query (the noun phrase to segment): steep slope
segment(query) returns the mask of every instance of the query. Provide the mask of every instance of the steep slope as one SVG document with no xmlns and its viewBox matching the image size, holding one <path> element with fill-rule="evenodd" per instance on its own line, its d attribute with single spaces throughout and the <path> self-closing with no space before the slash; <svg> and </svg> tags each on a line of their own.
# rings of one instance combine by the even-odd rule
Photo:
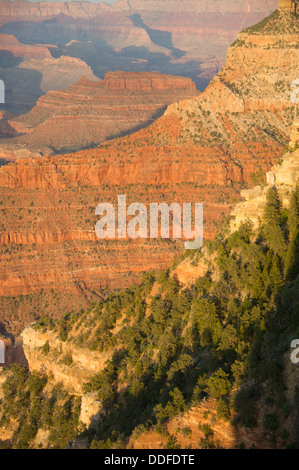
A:
<svg viewBox="0 0 299 470">
<path fill-rule="evenodd" d="M 37 293 L 42 289 L 78 293 L 78 284 L 97 293 L 102 288 L 123 286 L 138 278 L 141 272 L 152 267 L 160 269 L 168 265 L 171 258 L 180 250 L 181 242 L 153 240 L 96 241 L 94 230 L 96 221 L 95 208 L 100 201 L 116 203 L 118 194 L 127 194 L 129 202 L 203 202 L 205 215 L 204 238 L 209 239 L 215 234 L 216 226 L 238 200 L 241 187 L 264 178 L 263 174 L 279 157 L 288 137 L 290 125 L 294 116 L 295 106 L 290 99 L 290 84 L 299 73 L 298 18 L 285 11 L 277 11 L 255 28 L 243 31 L 229 50 L 225 67 L 204 92 L 198 97 L 170 105 L 164 115 L 149 127 L 123 139 L 117 139 L 94 149 L 66 155 L 21 160 L 0 169 L 1 201 L 1 247 L 0 290 L 6 318 L 11 317 L 15 295 Z M 43 307 L 43 293 L 37 302 L 37 297 L 21 297 L 18 309 L 38 313 Z M 59 307 L 55 299 L 55 311 L 59 312 Z"/>
<path fill-rule="evenodd" d="M 70 151 L 93 146 L 117 135 L 126 134 L 146 125 L 162 114 L 170 103 L 195 96 L 199 94 L 193 82 L 189 78 L 169 76 L 155 73 L 112 72 L 105 75 L 104 82 L 93 82 L 84 77 L 79 82 L 67 89 L 48 93 L 37 101 L 37 105 L 27 114 L 7 122 L 16 134 L 27 134 L 9 141 L 6 145 L 3 140 L 0 154 L 2 158 L 11 159 L 13 155 L 29 153 L 33 156 L 41 153 L 50 155 L 63 149 Z M 47 74 L 45 79 L 50 80 Z"/>
<path fill-rule="evenodd" d="M 248 219 L 252 222 L 254 227 L 258 228 L 259 224 L 262 219 L 267 198 L 267 192 L 270 186 L 275 185 L 277 189 L 280 198 L 282 202 L 283 206 L 288 206 L 290 201 L 291 194 L 299 178 L 299 153 L 297 149 L 284 155 L 283 161 L 274 166 L 266 176 L 267 184 L 261 186 L 257 186 L 251 189 L 241 191 L 241 196 L 245 198 L 245 202 L 238 203 L 231 213 L 232 220 L 231 223 L 231 229 L 236 230 Z M 296 140 L 291 141 L 291 148 L 295 143 L 298 147 L 299 137 L 298 134 Z M 294 124 L 294 129 L 298 127 L 298 122 Z"/>
<path fill-rule="evenodd" d="M 251 220 L 251 214 L 232 232 L 227 225 L 222 227 L 216 238 L 201 250 L 187 253 L 165 272 L 150 271 L 144 275 L 141 283 L 116 295 L 112 293 L 104 300 L 94 303 L 88 310 L 66 315 L 59 321 L 53 321 L 45 316 L 22 332 L 24 350 L 30 369 L 17 368 L 0 372 L 0 394 L 3 398 L 0 425 L 0 439 L 7 439 L 7 446 L 17 447 L 121 448 L 171 449 L 258 448 L 298 448 L 298 367 L 290 361 L 290 343 L 298 333 L 299 319 L 298 299 L 299 277 L 299 149 L 292 149 L 283 155 L 281 166 L 273 168 L 268 174 L 268 183 L 263 189 L 267 195 L 258 229 L 254 229 L 255 219 Z M 180 283 L 176 275 L 180 266 L 186 269 L 186 262 L 192 265 L 197 274 L 192 281 Z M 261 188 L 256 187 L 252 199 L 259 205 Z M 59 406 L 61 399 L 69 404 L 67 416 Z M 89 432 L 82 435 L 82 422 L 87 426 Z M 72 406 L 73 392 L 77 397 L 76 407 Z M 26 399 L 26 406 L 20 409 L 20 399 Z M 62 382 L 65 390 L 57 386 L 57 382 Z M 36 398 L 42 407 L 36 410 Z M 275 177 L 276 188 L 271 185 Z M 278 194 L 285 196 L 280 202 Z"/>
</svg>

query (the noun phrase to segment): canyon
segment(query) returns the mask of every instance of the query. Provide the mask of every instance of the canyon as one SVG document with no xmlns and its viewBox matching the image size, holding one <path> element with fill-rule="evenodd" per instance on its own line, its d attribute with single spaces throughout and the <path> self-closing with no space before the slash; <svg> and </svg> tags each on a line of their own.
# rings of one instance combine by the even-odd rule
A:
<svg viewBox="0 0 299 470">
<path fill-rule="evenodd" d="M 294 119 L 295 107 L 290 98 L 290 85 L 298 73 L 298 19 L 280 10 L 257 26 L 244 30 L 229 49 L 225 66 L 201 95 L 169 105 L 163 116 L 148 127 L 126 137 L 114 139 L 95 148 L 67 154 L 20 159 L 0 168 L 1 206 L 0 242 L 1 246 L 0 287 L 2 312 L 1 318 L 11 330 L 18 330 L 41 312 L 59 315 L 62 305 L 69 303 L 69 310 L 75 309 L 102 294 L 102 290 L 124 287 L 138 280 L 142 272 L 152 268 L 159 270 L 167 267 L 176 254 L 182 250 L 182 242 L 173 240 L 164 241 L 154 240 L 96 240 L 94 230 L 97 219 L 94 208 L 101 202 L 110 202 L 115 205 L 118 195 L 127 194 L 128 204 L 135 202 L 202 202 L 204 206 L 204 238 L 208 239 L 214 237 L 217 226 L 240 199 L 240 190 L 264 180 L 264 174 L 280 158 L 281 152 L 289 139 L 290 127 Z"/>
<path fill-rule="evenodd" d="M 0 0 L 0 75 L 6 86 L 6 103 L 0 105 L 1 116 L 0 123 L 0 137 L 5 138 L 18 135 L 9 126 L 8 121 L 20 115 L 28 113 L 36 104 L 39 98 L 49 91 L 67 88 L 85 76 L 93 81 L 103 79 L 107 72 L 122 70 L 134 72 L 157 72 L 174 75 L 182 75 L 192 79 L 199 90 L 203 90 L 224 64 L 227 47 L 235 38 L 239 30 L 261 19 L 275 9 L 275 0 L 268 0 L 261 6 L 255 0 L 237 1 L 232 4 L 226 0 L 207 2 L 201 0 L 174 2 L 130 2 L 117 1 L 112 6 L 105 3 L 73 2 L 55 2 L 55 4 L 44 2 L 31 3 L 23 0 Z M 30 152 L 25 149 L 17 153 L 19 157 L 29 156 Z M 5 139 L 1 144 L 6 145 Z"/>
<path fill-rule="evenodd" d="M 51 378 L 47 394 L 56 384 L 61 384 L 68 393 L 81 399 L 80 421 L 90 430 L 96 429 L 100 419 L 105 413 L 105 407 L 97 392 L 84 390 L 85 385 L 103 371 L 121 349 L 120 331 L 127 328 L 126 311 L 117 314 L 116 321 L 110 317 L 109 335 L 118 339 L 113 347 L 94 348 L 92 343 L 99 341 L 98 334 L 107 335 L 101 328 L 99 322 L 99 307 L 95 304 L 87 312 L 69 317 L 70 325 L 65 338 L 63 323 L 52 325 L 49 321 L 42 320 L 26 327 L 13 346 L 11 340 L 6 336 L 0 336 L 5 342 L 7 363 L 16 362 L 27 365 L 32 372 L 46 374 Z M 257 428 L 246 428 L 219 418 L 216 400 L 212 398 L 206 398 L 199 403 L 194 404 L 188 410 L 168 420 L 166 424 L 166 433 L 161 433 L 154 425 L 146 430 L 141 427 L 139 431 L 133 432 L 127 444 L 127 448 L 140 449 L 154 449 L 167 446 L 167 435 L 176 436 L 177 443 L 183 448 L 190 447 L 196 449 L 205 435 L 204 425 L 208 426 L 217 444 L 225 448 L 238 448 L 244 444 L 249 449 L 253 444 L 259 448 L 271 448 L 268 436 L 264 431 L 260 417 Z M 245 200 L 236 206 L 232 212 L 231 231 L 235 231 L 241 223 L 251 221 L 255 227 L 258 216 L 262 219 L 265 206 L 265 195 L 274 182 L 281 199 L 283 208 L 289 208 L 291 194 L 296 187 L 299 175 L 299 150 L 291 147 L 299 143 L 299 139 L 294 133 L 288 149 L 283 155 L 281 164 L 275 165 L 267 175 L 267 183 L 242 193 Z M 181 289 L 191 285 L 206 273 L 207 267 L 213 265 L 213 275 L 217 277 L 217 264 L 205 248 L 195 264 L 193 257 L 180 261 L 171 271 L 170 276 L 176 278 L 182 267 L 185 277 L 180 279 Z M 295 406 L 295 389 L 294 384 L 298 382 L 298 372 L 292 367 L 287 354 L 284 359 L 286 391 L 289 403 Z M 40 428 L 33 444 L 46 448 L 50 446 L 49 433 L 46 428 Z M 0 428 L 0 439 L 8 441 L 12 440 L 16 429 L 12 424 Z M 72 448 L 85 448 L 89 445 L 87 437 L 82 436 L 76 438 L 68 445 Z M 12 372 L 7 368 L 0 372 L 0 400 L 3 395 L 3 384 Z M 159 286 L 156 281 L 152 287 L 150 294 L 147 298 L 146 309 L 150 309 L 150 299 L 157 294 Z M 293 436 L 296 429 L 292 421 L 294 417 L 290 416 L 286 420 L 285 424 Z M 263 415 L 265 406 L 259 403 L 259 414 Z M 278 447 L 283 445 L 283 438 L 276 443 Z M 192 268 L 191 277 L 189 272 L 188 267 Z M 294 130 L 298 129 L 295 121 Z"/>
<path fill-rule="evenodd" d="M 298 368 L 290 361 L 289 343 L 298 330 L 298 258 L 299 121 L 296 104 L 291 100 L 291 84 L 299 72 L 299 18 L 290 12 L 291 1 L 280 0 L 278 10 L 263 21 L 242 31 L 230 47 L 224 67 L 213 79 L 205 91 L 199 94 L 190 78 L 165 76 L 153 72 L 108 72 L 102 81 L 84 77 L 65 90 L 51 91 L 39 99 L 28 115 L 6 117 L 12 136 L 19 133 L 24 135 L 11 138 L 10 157 L 6 148 L 2 148 L 2 158 L 14 160 L 0 167 L 0 341 L 5 342 L 6 367 L 0 371 L 0 446 L 126 449 L 189 448 L 285 448 L 298 446 Z M 200 251 L 183 253 L 183 242 L 172 240 L 98 240 L 95 235 L 95 208 L 100 201 L 116 205 L 118 194 L 127 194 L 128 202 L 204 202 L 204 245 Z M 271 222 L 284 238 L 282 253 L 271 245 L 269 217 L 264 210 L 272 204 Z M 116 112 L 113 121 L 118 123 L 117 135 L 100 133 L 102 121 L 108 129 L 112 103 Z M 144 2 L 120 0 L 117 3 L 124 11 L 144 7 Z M 274 202 L 268 198 L 273 187 L 281 202 L 273 221 Z M 88 134 L 89 142 L 77 131 L 72 116 Z M 161 3 L 153 0 L 147 4 L 150 11 Z M 14 362 L 27 368 L 7 367 Z M 57 434 L 66 435 L 65 440 L 57 441 Z M 109 9 L 108 5 L 94 6 L 95 9 Z M 104 142 L 93 147 L 94 138 Z M 196 3 L 188 2 L 190 13 Z M 135 127 L 143 127 L 123 137 Z M 84 145 L 92 148 L 74 151 Z M 97 120 L 93 128 L 93 111 Z"/>
<path fill-rule="evenodd" d="M 24 44 L 18 43 L 16 51 L 15 46 L 16 39 L 12 36 L 9 36 L 9 44 L 3 40 L 3 35 L 0 34 L 0 43 L 3 49 L 0 52 L 0 74 L 5 86 L 5 103 L 0 105 L 1 109 L 1 117 L 0 124 L 4 129 L 1 133 L 1 145 L 4 144 L 3 137 L 17 135 L 9 126 L 8 120 L 20 115 L 27 113 L 37 102 L 39 98 L 49 91 L 57 90 L 67 88 L 78 81 L 84 76 L 92 81 L 101 81 L 94 74 L 91 68 L 85 62 L 78 58 L 69 57 L 61 55 L 59 58 L 54 58 L 49 52 L 48 46 L 29 46 Z M 16 56 L 14 54 L 22 55 L 22 57 Z"/>
<path fill-rule="evenodd" d="M 95 75 L 103 79 L 106 72 L 120 69 L 130 71 L 157 71 L 161 73 L 187 76 L 193 79 L 200 90 L 204 89 L 210 80 L 221 68 L 225 60 L 225 54 L 228 46 L 235 38 L 240 29 L 255 23 L 273 11 L 276 6 L 276 0 L 266 0 L 262 5 L 256 0 L 237 1 L 233 2 L 226 0 L 208 2 L 204 0 L 185 0 L 178 2 L 150 1 L 118 1 L 113 4 L 81 2 L 41 2 L 32 3 L 21 0 L 10 1 L 2 0 L 0 4 L 0 34 L 15 36 L 22 43 L 26 43 L 27 48 L 31 45 L 39 50 L 44 46 L 45 54 L 47 48 L 55 58 L 65 55 L 79 58 L 91 66 Z M 11 44 L 6 51 L 15 55 L 17 48 L 14 53 Z"/>
</svg>

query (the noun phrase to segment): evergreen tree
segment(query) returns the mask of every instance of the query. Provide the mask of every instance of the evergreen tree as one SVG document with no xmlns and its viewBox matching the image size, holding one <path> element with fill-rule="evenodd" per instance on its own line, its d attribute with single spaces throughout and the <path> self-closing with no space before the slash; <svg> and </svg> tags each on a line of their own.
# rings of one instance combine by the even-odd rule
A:
<svg viewBox="0 0 299 470">
<path fill-rule="evenodd" d="M 281 204 L 277 190 L 275 185 L 268 190 L 267 196 L 267 200 L 264 213 L 264 217 L 265 223 L 264 232 L 271 249 L 276 253 L 282 255 L 286 248 L 286 243 L 282 226 Z"/>
<path fill-rule="evenodd" d="M 296 278 L 299 273 L 299 183 L 297 183 L 296 188 L 292 195 L 289 211 L 288 226 L 289 227 L 290 241 L 288 248 L 286 264 L 287 272 L 287 279 L 291 280 Z"/>
<path fill-rule="evenodd" d="M 292 239 L 292 236 L 299 226 L 299 182 L 297 182 L 296 188 L 292 195 L 289 210 L 288 224 L 289 228 L 290 235 L 290 239 Z"/>
<path fill-rule="evenodd" d="M 270 287 L 270 288 L 272 292 L 272 299 L 276 299 L 275 298 L 280 288 L 283 286 L 284 282 L 283 277 L 281 273 L 279 259 L 277 255 L 274 255 L 271 268 L 269 273 Z"/>
</svg>

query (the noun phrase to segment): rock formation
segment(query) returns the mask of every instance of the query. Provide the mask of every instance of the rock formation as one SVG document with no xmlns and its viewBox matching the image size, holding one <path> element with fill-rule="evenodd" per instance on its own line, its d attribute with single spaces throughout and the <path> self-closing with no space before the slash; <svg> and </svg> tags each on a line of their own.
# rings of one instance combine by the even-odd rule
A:
<svg viewBox="0 0 299 470">
<path fill-rule="evenodd" d="M 74 345 L 69 345 L 59 339 L 55 333 L 49 332 L 45 333 L 37 331 L 31 326 L 24 329 L 22 336 L 23 348 L 30 370 L 42 370 L 47 373 L 52 373 L 56 382 L 61 382 L 66 389 L 72 393 L 83 395 L 82 387 L 88 380 L 90 376 L 95 374 L 104 369 L 105 362 L 112 357 L 112 352 L 107 352 L 101 353 L 82 348 L 74 348 Z M 67 355 L 71 356 L 72 362 L 67 365 L 63 359 Z M 43 351 L 43 347 L 47 342 L 50 351 L 46 354 Z"/>
<path fill-rule="evenodd" d="M 93 146 L 114 136 L 128 133 L 150 123 L 165 111 L 167 105 L 173 102 L 195 96 L 199 94 L 190 78 L 170 76 L 152 73 L 109 72 L 103 82 L 90 81 L 85 77 L 68 89 L 48 93 L 39 99 L 36 106 L 27 114 L 7 122 L 14 135 L 21 134 L 27 135 L 14 139 L 10 139 L 7 144 L 3 144 L 0 153 L 1 157 L 8 160 L 22 156 L 27 152 L 27 156 L 41 154 L 51 155 L 64 149 L 69 151 Z M 60 58 L 51 60 L 54 64 L 43 64 L 43 68 L 50 71 L 45 76 L 41 86 L 53 86 L 51 78 L 53 74 L 51 67 L 55 65 L 55 61 L 60 61 L 60 72 L 67 59 L 71 62 L 79 59 Z M 70 77 L 74 78 L 73 72 Z"/>
<path fill-rule="evenodd" d="M 81 59 L 63 56 L 56 58 L 51 57 L 37 58 L 36 49 L 34 48 L 35 53 L 30 54 L 35 58 L 26 58 L 15 66 L 12 66 L 0 68 L 1 78 L 6 85 L 5 103 L 1 105 L 1 109 L 5 110 L 9 113 L 20 114 L 27 113 L 36 103 L 41 96 L 51 90 L 55 90 L 67 88 L 78 81 L 84 76 L 93 81 L 100 81 L 94 74 L 91 68 L 84 62 Z M 2 125 L 10 126 L 7 122 L 8 118 L 3 117 Z M 0 52 L 0 65 L 1 63 L 1 50 Z M 11 131 L 5 133 L 10 135 Z M 47 48 L 41 48 L 48 51 L 49 52 Z M 1 144 L 5 144 L 2 139 Z M 1 47 L 7 47 L 5 44 Z"/>
<path fill-rule="evenodd" d="M 241 191 L 241 196 L 246 200 L 236 205 L 236 206 L 231 213 L 232 218 L 231 225 L 231 229 L 234 231 L 238 229 L 240 224 L 249 220 L 253 223 L 254 228 L 257 228 L 262 219 L 266 203 L 267 193 L 270 187 L 275 186 L 277 189 L 281 200 L 284 207 L 288 207 L 290 201 L 290 197 L 296 185 L 299 178 L 299 150 L 287 153 L 284 157 L 283 162 L 274 166 L 266 175 L 267 181 L 266 185 L 261 186 L 257 186 L 251 189 Z"/>
<path fill-rule="evenodd" d="M 25 59 L 38 59 L 51 58 L 52 56 L 49 49 L 49 46 L 45 45 L 36 45 L 24 44 L 17 40 L 17 38 L 12 35 L 0 34 L 0 53 L 5 51 L 12 54 L 15 57 L 21 57 Z M 50 46 L 55 49 L 57 46 Z"/>
</svg>

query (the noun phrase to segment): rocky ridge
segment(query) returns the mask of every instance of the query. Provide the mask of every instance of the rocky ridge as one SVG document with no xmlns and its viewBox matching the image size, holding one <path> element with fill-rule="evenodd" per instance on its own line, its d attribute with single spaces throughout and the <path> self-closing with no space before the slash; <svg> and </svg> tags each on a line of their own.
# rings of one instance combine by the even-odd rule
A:
<svg viewBox="0 0 299 470">
<path fill-rule="evenodd" d="M 21 62 L 19 57 L 15 58 L 17 66 L 0 66 L 1 77 L 6 85 L 5 98 L 5 103 L 1 105 L 1 125 L 6 127 L 1 133 L 1 147 L 5 145 L 5 135 L 16 135 L 8 122 L 12 118 L 11 113 L 13 113 L 13 118 L 20 114 L 27 113 L 36 103 L 39 98 L 46 93 L 52 90 L 57 90 L 67 88 L 78 81 L 84 76 L 91 81 L 99 81 L 91 69 L 85 62 L 78 58 L 69 57 L 61 55 L 59 58 L 55 58 L 49 53 L 49 56 L 38 57 L 38 49 L 34 49 L 34 53 L 30 51 Z M 42 52 L 49 51 L 47 46 L 42 46 Z M 19 48 L 30 47 L 23 44 Z M 14 53 L 21 54 L 14 49 Z M 7 53 L 7 48 L 3 52 Z"/>
</svg>

